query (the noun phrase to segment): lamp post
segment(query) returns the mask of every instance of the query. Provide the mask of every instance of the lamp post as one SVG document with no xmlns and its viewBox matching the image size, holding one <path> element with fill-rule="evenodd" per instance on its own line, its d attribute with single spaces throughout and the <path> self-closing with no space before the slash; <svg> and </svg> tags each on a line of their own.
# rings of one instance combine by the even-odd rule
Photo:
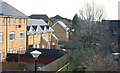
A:
<svg viewBox="0 0 120 73">
<path fill-rule="evenodd" d="M 33 57 L 35 60 L 35 73 L 37 73 L 37 64 L 36 61 L 37 63 L 37 58 L 38 58 L 41 53 L 42 55 L 42 53 L 36 50 L 33 51 L 29 53 L 33 56 Z"/>
<path fill-rule="evenodd" d="M 119 70 L 119 63 L 120 53 L 112 53 L 112 54 L 114 58 L 114 61 L 115 59 L 118 63 L 118 72 Z"/>
</svg>

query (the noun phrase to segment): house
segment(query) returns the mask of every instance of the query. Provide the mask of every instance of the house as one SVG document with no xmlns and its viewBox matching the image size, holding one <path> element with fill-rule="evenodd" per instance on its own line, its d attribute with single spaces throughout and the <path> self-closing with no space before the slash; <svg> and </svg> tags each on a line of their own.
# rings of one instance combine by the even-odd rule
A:
<svg viewBox="0 0 120 73">
<path fill-rule="evenodd" d="M 108 29 L 106 34 L 108 34 L 109 35 L 111 39 L 109 41 L 111 42 L 109 42 L 113 47 L 112 48 L 112 52 L 120 52 L 119 47 L 118 49 L 119 44 L 119 40 L 120 32 L 119 34 L 120 30 L 120 20 L 105 20 L 104 19 L 103 24 L 107 23 L 105 24 L 109 27 L 109 31 Z"/>
<path fill-rule="evenodd" d="M 47 23 L 51 26 L 53 26 L 55 22 L 60 21 L 61 21 L 69 28 L 73 27 L 72 26 L 72 20 L 67 18 L 64 18 L 59 15 L 57 15 L 55 16 L 50 18 L 49 23 Z"/>
<path fill-rule="evenodd" d="M 45 14 L 33 14 L 29 16 L 29 18 L 34 19 L 43 19 L 47 24 L 49 21 L 49 17 Z"/>
<path fill-rule="evenodd" d="M 27 24 L 27 32 L 28 44 L 28 48 L 46 48 L 50 49 L 51 48 L 56 48 L 58 39 L 53 33 L 55 31 L 42 19 L 28 19 Z"/>
<path fill-rule="evenodd" d="M 63 45 L 65 42 L 69 40 L 69 29 L 62 21 L 58 21 L 51 27 L 55 30 L 54 33 L 57 37 L 58 39 L 58 43 L 59 45 Z"/>
<path fill-rule="evenodd" d="M 26 24 L 27 16 L 23 13 L 13 7 L 7 3 L 3 1 L 0 1 L 0 61 L 5 61 L 7 56 L 6 55 L 7 53 L 11 53 L 18 54 L 18 53 L 21 54 L 25 53 L 26 49 Z"/>
</svg>

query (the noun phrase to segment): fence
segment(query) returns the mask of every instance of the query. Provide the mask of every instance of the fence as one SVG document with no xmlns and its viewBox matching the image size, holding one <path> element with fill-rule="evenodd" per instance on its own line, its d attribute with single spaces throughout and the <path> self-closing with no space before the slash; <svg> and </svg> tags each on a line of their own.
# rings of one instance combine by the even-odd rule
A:
<svg viewBox="0 0 120 73">
<path fill-rule="evenodd" d="M 60 58 L 54 61 L 49 64 L 42 67 L 41 66 L 41 71 L 56 71 L 62 67 L 66 64 L 67 64 L 67 63 L 69 59 L 69 53 L 66 54 Z"/>
<path fill-rule="evenodd" d="M 27 70 L 25 71 L 34 71 L 34 64 L 24 63 L 10 62 L 6 62 L 2 64 L 2 67 L 3 71 L 16 71 L 14 70 L 19 71 L 23 71 L 25 69 Z M 56 71 L 62 67 L 66 64 L 67 64 L 67 63 L 69 59 L 69 53 L 66 53 L 66 54 L 54 61 L 44 66 L 41 66 L 39 70 L 40 71 Z M 29 68 L 30 69 L 27 69 L 25 68 Z"/>
<path fill-rule="evenodd" d="M 20 70 L 21 70 L 25 69 L 23 68 L 24 66 L 23 65 L 25 64 L 20 63 L 22 64 L 15 62 L 3 62 L 2 65 L 2 70 L 5 71 Z"/>
</svg>

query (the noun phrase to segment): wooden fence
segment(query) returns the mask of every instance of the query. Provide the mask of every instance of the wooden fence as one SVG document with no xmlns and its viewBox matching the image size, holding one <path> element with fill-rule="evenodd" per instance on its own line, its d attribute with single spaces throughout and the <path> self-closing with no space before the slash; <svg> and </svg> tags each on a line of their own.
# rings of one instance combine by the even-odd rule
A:
<svg viewBox="0 0 120 73">
<path fill-rule="evenodd" d="M 62 67 L 66 64 L 67 64 L 67 63 L 69 59 L 69 53 L 66 54 L 60 58 L 54 61 L 49 64 L 42 67 L 41 67 L 40 71 L 56 71 Z"/>
<path fill-rule="evenodd" d="M 29 64 L 31 63 L 25 63 L 11 62 L 4 62 L 6 63 L 2 63 L 2 67 L 3 71 L 24 71 L 24 68 L 25 70 L 26 71 L 34 71 L 34 63 Z M 44 66 L 40 67 L 41 68 L 37 71 L 45 71 L 49 72 L 54 71 L 54 72 L 61 68 L 62 67 L 66 64 L 67 64 L 67 63 L 69 59 L 69 53 L 66 53 L 66 54 L 52 62 Z M 27 68 L 29 68 L 29 69 L 25 69 Z M 37 66 L 39 66 L 38 64 Z"/>
</svg>

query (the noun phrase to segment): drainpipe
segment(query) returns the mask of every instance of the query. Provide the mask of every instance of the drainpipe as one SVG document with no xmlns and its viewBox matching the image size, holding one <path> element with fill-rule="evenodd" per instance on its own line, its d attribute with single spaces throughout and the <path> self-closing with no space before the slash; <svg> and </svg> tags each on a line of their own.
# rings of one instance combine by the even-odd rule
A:
<svg viewBox="0 0 120 73">
<path fill-rule="evenodd" d="M 42 48 L 42 37 L 43 31 L 41 34 L 40 44 L 41 44 L 40 48 Z"/>
<path fill-rule="evenodd" d="M 34 44 L 34 33 L 33 36 L 33 49 L 35 45 Z"/>
<path fill-rule="evenodd" d="M 6 17 L 6 58 L 5 58 L 7 62 L 7 56 L 8 44 L 8 34 L 7 30 L 8 32 L 8 27 L 7 20 L 9 17 L 10 16 Z"/>
</svg>

